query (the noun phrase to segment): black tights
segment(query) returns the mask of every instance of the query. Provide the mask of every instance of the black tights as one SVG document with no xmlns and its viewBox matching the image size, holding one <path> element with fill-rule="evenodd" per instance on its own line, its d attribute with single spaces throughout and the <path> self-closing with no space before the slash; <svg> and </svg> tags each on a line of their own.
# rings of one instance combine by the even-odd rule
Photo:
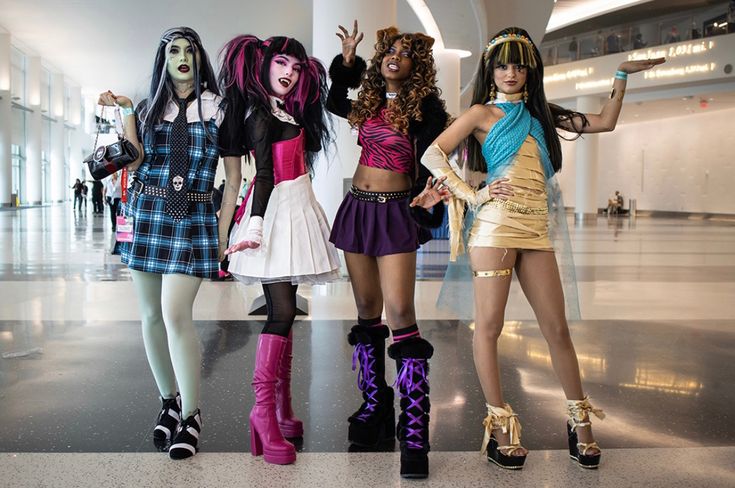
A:
<svg viewBox="0 0 735 488">
<path fill-rule="evenodd" d="M 295 319 L 296 313 L 296 294 L 298 285 L 294 285 L 289 282 L 277 282 L 279 283 L 265 284 L 262 285 L 266 301 L 267 313 L 267 320 L 261 333 L 266 334 L 271 334 L 288 337 Z"/>
</svg>

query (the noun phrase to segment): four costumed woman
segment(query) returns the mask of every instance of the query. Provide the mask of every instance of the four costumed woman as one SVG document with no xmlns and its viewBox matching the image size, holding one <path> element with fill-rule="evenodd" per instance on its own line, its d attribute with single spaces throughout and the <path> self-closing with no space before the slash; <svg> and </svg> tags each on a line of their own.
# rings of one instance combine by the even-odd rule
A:
<svg viewBox="0 0 735 488">
<path fill-rule="evenodd" d="M 248 154 L 252 151 L 256 166 L 255 188 L 243 209 L 243 217 L 233 231 L 227 251 L 230 261 L 229 270 L 241 283 L 262 283 L 268 317 L 258 341 L 252 385 L 256 400 L 250 415 L 251 449 L 253 455 L 263 454 L 267 463 L 292 464 L 296 458 L 295 447 L 284 438 L 303 436 L 303 423 L 293 415 L 290 393 L 292 334 L 291 330 L 296 314 L 296 290 L 300 283 L 325 283 L 338 278 L 340 264 L 336 249 L 328 240 L 329 226 L 325 215 L 312 190 L 310 173 L 315 156 L 329 140 L 325 117 L 326 73 L 319 61 L 307 56 L 304 47 L 293 38 L 275 37 L 262 41 L 253 36 L 240 36 L 229 42 L 224 48 L 221 81 L 230 105 L 228 124 L 234 135 L 243 134 L 243 143 L 238 145 Z"/>
<path fill-rule="evenodd" d="M 154 442 L 159 449 L 167 450 L 172 459 L 188 458 L 196 453 L 202 422 L 199 410 L 201 371 L 200 341 L 192 321 L 193 303 L 203 278 L 216 278 L 227 240 L 228 224 L 232 217 L 240 179 L 240 160 L 235 158 L 225 159 L 227 180 L 224 201 L 232 204 L 223 207 L 218 226 L 212 199 L 215 173 L 220 154 L 218 136 L 224 113 L 214 71 L 197 33 L 185 26 L 168 30 L 162 36 L 157 50 L 149 95 L 134 111 L 131 99 L 108 92 L 100 94 L 100 105 L 119 105 L 123 116 L 125 137 L 138 147 L 140 156 L 127 168 L 135 171 L 135 180 L 126 213 L 133 218 L 133 241 L 122 246 L 122 260 L 130 269 L 140 308 L 145 351 L 163 403 L 154 431 Z"/>
<path fill-rule="evenodd" d="M 498 365 L 497 341 L 502 330 L 513 268 L 534 311 L 549 348 L 553 366 L 567 397 L 569 452 L 582 467 L 598 467 L 601 452 L 592 435 L 589 414 L 603 418 L 602 412 L 592 406 L 583 392 L 576 354 L 570 336 L 565 314 L 564 296 L 550 235 L 556 232 L 549 224 L 560 220 L 550 218 L 550 212 L 563 209 L 554 175 L 561 169 L 561 150 L 557 128 L 578 134 L 609 131 L 615 127 L 619 115 L 628 74 L 650 68 L 665 61 L 661 59 L 623 63 L 616 74 L 611 97 L 599 114 L 581 114 L 547 103 L 543 87 L 543 66 L 539 52 L 525 30 L 508 27 L 489 41 L 481 58 L 471 107 L 438 137 L 421 159 L 435 176 L 446 177 L 445 184 L 454 196 L 450 206 L 451 257 L 456 256 L 463 248 L 462 214 L 465 202 L 473 211 L 467 241 L 474 286 L 475 326 L 473 342 L 474 361 L 488 408 L 483 446 L 489 460 L 505 468 L 518 469 L 524 465 L 527 451 L 520 443 L 520 423 L 517 416 L 503 398 Z M 487 173 L 488 185 L 476 192 L 456 174 L 445 156 L 466 140 L 470 169 Z"/>
<path fill-rule="evenodd" d="M 186 27 L 171 29 L 160 38 L 149 97 L 134 110 L 131 99 L 105 91 L 98 103 L 122 108 L 126 138 L 139 147 L 132 196 L 126 210 L 134 222 L 133 241 L 123 247 L 123 260 L 130 268 L 141 310 L 145 351 L 163 402 L 153 434 L 156 446 L 177 460 L 195 455 L 202 426 L 199 405 L 201 355 L 191 307 L 203 278 L 216 278 L 219 261 L 229 254 L 229 271 L 244 283 L 260 283 L 265 294 L 268 316 L 258 342 L 253 377 L 255 404 L 250 414 L 251 451 L 271 463 L 286 464 L 296 461 L 295 447 L 286 439 L 303 436 L 303 425 L 291 408 L 292 333 L 298 284 L 328 283 L 340 275 L 336 248 L 343 250 L 358 311 L 358 322 L 348 335 L 364 403 L 349 419 L 348 439 L 354 444 L 373 447 L 398 435 L 401 449 L 401 475 L 408 478 L 428 477 L 429 425 L 429 364 L 434 347 L 419 334 L 413 302 L 417 247 L 429 239 L 427 228 L 440 226 L 444 213 L 443 199 L 449 199 L 452 260 L 463 251 L 465 226 L 475 297 L 474 360 L 488 409 L 483 450 L 490 460 L 505 468 L 522 468 L 528 451 L 520 445 L 520 422 L 510 406 L 503 401 L 497 350 L 513 268 L 536 314 L 568 402 L 570 454 L 583 467 L 598 467 L 601 453 L 591 433 L 589 414 L 601 415 L 584 394 L 564 310 L 564 298 L 553 246 L 554 222 L 549 213 L 561 208 L 555 174 L 562 168 L 558 128 L 577 134 L 612 130 L 619 116 L 627 75 L 659 65 L 664 59 L 625 62 L 619 67 L 611 96 L 599 114 L 582 114 L 547 103 L 543 89 L 543 67 L 538 50 L 524 30 L 510 27 L 491 39 L 480 61 L 472 107 L 451 125 L 437 88 L 431 37 L 390 28 L 378 31 L 374 54 L 369 66 L 354 53 L 362 37 L 355 22 L 352 32 L 339 26 L 342 51 L 328 70 L 333 83 L 327 93 L 325 69 L 294 38 L 238 36 L 223 48 L 219 86 L 197 33 Z M 351 189 L 340 206 L 332 231 L 310 185 L 313 160 L 330 141 L 326 108 L 356 127 L 362 151 Z M 487 173 L 487 184 L 477 191 L 454 172 L 446 156 L 462 144 L 470 169 Z M 255 160 L 256 179 L 228 237 L 239 188 L 241 155 Z M 392 332 L 393 342 L 387 352 L 396 362 L 401 411 L 396 429 L 393 390 L 385 380 L 385 341 Z M 224 157 L 227 182 L 218 226 L 211 199 L 218 156 Z M 347 89 L 360 87 L 357 100 L 347 99 Z"/>
<path fill-rule="evenodd" d="M 353 185 L 337 212 L 331 239 L 344 254 L 358 311 L 358 324 L 352 328 L 347 340 L 354 346 L 353 364 L 360 364 L 358 387 L 362 390 L 363 404 L 349 419 L 348 439 L 356 445 L 373 446 L 395 436 L 394 391 L 385 381 L 385 341 L 391 331 L 394 339 L 387 353 L 396 361 L 401 410 L 397 431 L 401 448 L 401 476 L 421 479 L 428 475 L 429 427 L 429 402 L 428 360 L 433 354 L 433 346 L 420 335 L 416 320 L 414 301 L 417 247 L 430 238 L 417 222 L 439 225 L 444 214 L 437 184 L 432 188 L 430 173 L 421 173 L 418 160 L 433 139 L 441 133 L 448 119 L 436 85 L 436 71 L 431 49 L 434 40 L 426 35 L 401 33 L 393 27 L 378 31 L 375 51 L 369 67 L 354 53 L 362 37 L 355 21 L 352 33 L 340 26 L 343 53 L 335 58 L 329 70 L 332 81 L 327 106 L 334 114 L 346 118 L 358 131 L 362 153 L 352 181 Z M 347 98 L 348 87 L 361 89 L 355 102 Z M 429 215 L 421 206 L 431 207 L 438 202 L 437 211 Z M 384 306 L 390 328 L 382 324 L 381 316 Z"/>
</svg>

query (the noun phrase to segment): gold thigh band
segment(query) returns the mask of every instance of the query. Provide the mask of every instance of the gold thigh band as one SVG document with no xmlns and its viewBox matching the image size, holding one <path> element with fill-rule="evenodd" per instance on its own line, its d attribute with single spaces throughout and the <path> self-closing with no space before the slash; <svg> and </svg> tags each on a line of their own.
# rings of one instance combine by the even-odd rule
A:
<svg viewBox="0 0 735 488">
<path fill-rule="evenodd" d="M 498 269 L 500 270 L 480 271 L 473 271 L 474 277 L 497 277 L 510 276 L 512 273 L 512 269 Z"/>
</svg>

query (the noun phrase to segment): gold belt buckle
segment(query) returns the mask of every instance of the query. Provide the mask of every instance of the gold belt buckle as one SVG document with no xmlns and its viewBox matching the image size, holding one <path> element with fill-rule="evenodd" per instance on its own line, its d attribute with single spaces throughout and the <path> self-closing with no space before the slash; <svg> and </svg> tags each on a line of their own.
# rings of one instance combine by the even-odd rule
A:
<svg viewBox="0 0 735 488">
<path fill-rule="evenodd" d="M 385 203 L 387 202 L 387 198 L 383 195 L 379 195 L 377 198 L 377 202 L 380 203 Z"/>
</svg>

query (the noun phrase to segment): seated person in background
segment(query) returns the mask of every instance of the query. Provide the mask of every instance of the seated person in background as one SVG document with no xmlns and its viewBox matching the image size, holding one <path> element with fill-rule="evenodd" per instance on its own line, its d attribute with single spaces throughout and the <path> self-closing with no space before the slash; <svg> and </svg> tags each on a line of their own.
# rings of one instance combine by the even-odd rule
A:
<svg viewBox="0 0 735 488">
<path fill-rule="evenodd" d="M 623 206 L 623 197 L 618 190 L 608 199 L 607 214 L 609 215 L 621 213 L 620 212 Z"/>
</svg>

